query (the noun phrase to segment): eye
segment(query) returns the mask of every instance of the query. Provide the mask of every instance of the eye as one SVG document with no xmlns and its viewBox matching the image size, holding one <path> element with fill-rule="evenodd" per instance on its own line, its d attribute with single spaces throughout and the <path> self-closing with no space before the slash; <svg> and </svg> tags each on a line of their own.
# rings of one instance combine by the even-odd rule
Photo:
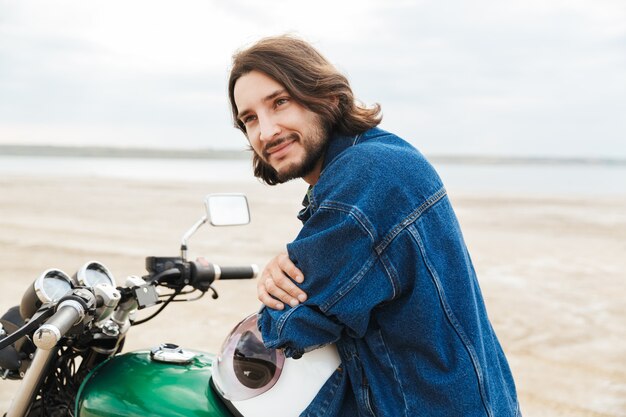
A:
<svg viewBox="0 0 626 417">
<path fill-rule="evenodd" d="M 281 97 L 281 98 L 276 99 L 275 104 L 276 107 L 278 107 L 283 105 L 289 102 L 289 98 L 285 97 Z"/>
<path fill-rule="evenodd" d="M 246 115 L 248 116 L 244 116 L 241 120 L 244 125 L 247 125 L 251 123 L 257 119 L 255 115 Z"/>
</svg>

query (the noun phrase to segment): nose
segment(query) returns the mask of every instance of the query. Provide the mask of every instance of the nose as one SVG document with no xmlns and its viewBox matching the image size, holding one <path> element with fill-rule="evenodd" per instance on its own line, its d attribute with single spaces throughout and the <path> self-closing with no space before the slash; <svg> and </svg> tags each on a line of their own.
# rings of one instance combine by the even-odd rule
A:
<svg viewBox="0 0 626 417">
<path fill-rule="evenodd" d="M 260 136 L 260 141 L 270 141 L 279 134 L 280 134 L 281 130 L 280 126 L 274 118 L 270 116 L 263 117 L 259 116 Z"/>
</svg>

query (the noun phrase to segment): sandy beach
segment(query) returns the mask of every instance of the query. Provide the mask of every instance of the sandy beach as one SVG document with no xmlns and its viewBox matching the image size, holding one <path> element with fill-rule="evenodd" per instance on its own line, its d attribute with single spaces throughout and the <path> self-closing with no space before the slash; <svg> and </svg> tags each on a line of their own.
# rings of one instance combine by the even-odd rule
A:
<svg viewBox="0 0 626 417">
<path fill-rule="evenodd" d="M 596 198 L 490 194 L 466 195 L 460 190 L 449 190 L 487 302 L 490 317 L 510 362 L 517 383 L 523 415 L 527 417 L 626 417 L 626 311 L 624 277 L 626 266 L 626 196 Z M 0 179 L 0 311 L 18 304 L 26 287 L 44 270 L 56 266 L 71 275 L 86 261 L 97 260 L 107 265 L 121 285 L 127 275 L 143 275 L 146 255 L 177 256 L 182 235 L 203 213 L 203 196 L 212 192 L 242 192 L 248 195 L 252 216 L 250 226 L 201 229 L 190 241 L 190 257 L 201 256 L 224 266 L 255 263 L 261 266 L 295 236 L 300 227 L 295 217 L 306 188 L 302 182 L 270 188 L 254 182 L 222 183 L 163 183 L 91 178 L 62 178 L 5 176 Z M 171 305 L 157 319 L 130 330 L 125 350 L 149 347 L 168 341 L 185 347 L 215 352 L 233 324 L 258 308 L 254 280 L 216 283 L 220 298 L 216 301 L 207 296 L 198 301 Z M 0 380 L 0 413 L 6 410 L 18 383 Z"/>
</svg>

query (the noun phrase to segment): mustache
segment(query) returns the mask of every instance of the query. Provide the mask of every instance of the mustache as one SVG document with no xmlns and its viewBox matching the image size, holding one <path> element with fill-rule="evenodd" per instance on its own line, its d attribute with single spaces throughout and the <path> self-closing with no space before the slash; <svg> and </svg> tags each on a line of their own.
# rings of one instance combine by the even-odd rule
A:
<svg viewBox="0 0 626 417">
<path fill-rule="evenodd" d="M 291 133 L 286 136 L 276 139 L 268 143 L 266 143 L 262 150 L 263 159 L 268 160 L 270 156 L 268 150 L 272 148 L 280 145 L 285 142 L 290 141 L 298 141 L 299 139 L 297 133 Z"/>
</svg>

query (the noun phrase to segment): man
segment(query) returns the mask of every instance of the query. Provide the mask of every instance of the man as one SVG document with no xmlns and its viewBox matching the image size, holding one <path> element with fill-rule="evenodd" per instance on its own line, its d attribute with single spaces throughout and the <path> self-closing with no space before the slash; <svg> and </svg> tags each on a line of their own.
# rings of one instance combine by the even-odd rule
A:
<svg viewBox="0 0 626 417">
<path fill-rule="evenodd" d="M 489 321 L 474 271 L 446 191 L 432 167 L 416 149 L 395 135 L 377 128 L 381 118 L 379 105 L 369 109 L 357 103 L 346 78 L 307 42 L 286 36 L 264 39 L 235 55 L 229 81 L 229 96 L 236 127 L 244 132 L 254 152 L 253 163 L 255 175 L 271 185 L 302 177 L 310 186 L 303 210 L 298 214 L 304 226 L 295 240 L 267 266 L 259 282 L 259 299 L 265 304 L 258 321 L 266 347 L 283 349 L 286 355 L 295 357 L 329 343 L 335 343 L 343 362 L 302 415 L 353 416 L 503 417 L 520 415 L 514 383 L 505 357 Z"/>
</svg>

